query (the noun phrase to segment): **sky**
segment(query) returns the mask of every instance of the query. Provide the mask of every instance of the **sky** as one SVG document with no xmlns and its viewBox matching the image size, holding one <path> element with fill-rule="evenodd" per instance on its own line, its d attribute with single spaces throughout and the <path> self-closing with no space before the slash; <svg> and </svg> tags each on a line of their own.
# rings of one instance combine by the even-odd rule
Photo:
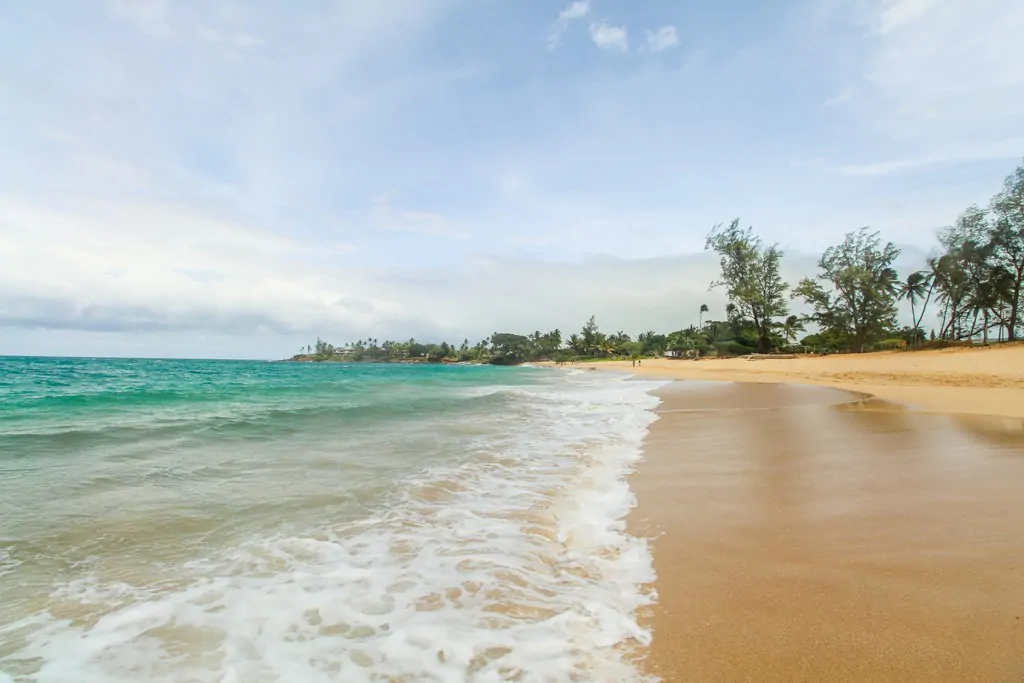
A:
<svg viewBox="0 0 1024 683">
<path fill-rule="evenodd" d="M 288 356 L 319 336 L 336 343 L 368 337 L 471 343 L 496 331 L 575 330 L 593 313 L 605 331 L 674 330 L 695 323 L 702 302 L 723 318 L 724 293 L 708 290 L 718 262 L 702 248 L 711 226 L 737 217 L 786 251 L 785 274 L 793 280 L 812 273 L 819 253 L 859 226 L 871 226 L 904 249 L 901 268 L 917 268 L 934 245 L 934 234 L 971 203 L 987 201 L 1024 157 L 1024 64 L 1017 45 L 1024 32 L 1024 4 L 1018 0 L 803 0 L 708 2 L 697 0 L 123 0 L 0 2 L 0 354 L 264 358 Z"/>
</svg>

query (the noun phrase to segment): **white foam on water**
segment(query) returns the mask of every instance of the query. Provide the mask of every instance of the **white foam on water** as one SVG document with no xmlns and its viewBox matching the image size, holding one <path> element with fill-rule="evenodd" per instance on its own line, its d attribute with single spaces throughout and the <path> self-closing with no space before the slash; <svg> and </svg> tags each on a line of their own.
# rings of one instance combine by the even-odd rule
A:
<svg viewBox="0 0 1024 683">
<path fill-rule="evenodd" d="M 133 589 L 124 583 L 78 580 L 55 589 L 53 600 L 63 604 L 0 630 L 0 639 L 16 633 L 21 647 L 0 659 L 0 669 L 39 683 L 178 683 L 322 683 L 376 681 L 438 681 L 625 682 L 646 680 L 631 661 L 631 654 L 650 642 L 650 634 L 637 623 L 636 611 L 652 601 L 653 564 L 646 541 L 627 534 L 624 518 L 635 502 L 625 478 L 641 456 L 641 446 L 658 400 L 647 393 L 658 383 L 572 376 L 538 386 L 501 387 L 517 397 L 507 414 L 495 416 L 495 436 L 480 441 L 469 463 L 425 472 L 402 483 L 378 516 L 300 536 L 257 539 L 179 568 L 180 580 L 174 587 Z M 77 616 L 66 604 L 73 603 L 87 616 Z"/>
<path fill-rule="evenodd" d="M 6 548 L 0 548 L 0 578 L 7 574 L 12 573 L 20 566 L 21 562 L 11 556 L 10 551 Z M 2 683 L 2 679 L 0 679 L 0 683 Z"/>
</svg>

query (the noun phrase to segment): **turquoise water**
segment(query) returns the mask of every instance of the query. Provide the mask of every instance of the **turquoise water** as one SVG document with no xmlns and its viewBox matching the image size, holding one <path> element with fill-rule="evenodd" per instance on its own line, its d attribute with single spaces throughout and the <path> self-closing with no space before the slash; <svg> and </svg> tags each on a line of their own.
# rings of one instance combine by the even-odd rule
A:
<svg viewBox="0 0 1024 683">
<path fill-rule="evenodd" d="M 624 478 L 636 460 L 655 400 L 647 392 L 655 385 L 576 372 L 480 366 L 357 365 L 214 361 L 0 358 L 0 678 L 30 681 L 349 681 L 634 680 L 628 653 L 649 637 L 635 624 L 635 610 L 650 599 L 642 586 L 653 577 L 646 542 L 626 534 L 621 520 L 633 502 Z"/>
</svg>

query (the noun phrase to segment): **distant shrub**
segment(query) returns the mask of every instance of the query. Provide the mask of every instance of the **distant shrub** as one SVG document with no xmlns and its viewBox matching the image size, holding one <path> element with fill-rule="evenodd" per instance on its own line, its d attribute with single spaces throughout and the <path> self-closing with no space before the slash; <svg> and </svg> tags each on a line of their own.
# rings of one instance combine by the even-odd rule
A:
<svg viewBox="0 0 1024 683">
<path fill-rule="evenodd" d="M 923 341 L 919 348 L 924 349 L 940 349 L 958 347 L 968 347 L 972 346 L 972 343 L 968 341 L 955 341 L 939 339 Z"/>
<path fill-rule="evenodd" d="M 735 341 L 728 341 L 715 343 L 714 346 L 718 351 L 720 355 L 731 355 L 735 356 L 751 354 L 755 352 L 755 348 L 745 345 Z"/>
<path fill-rule="evenodd" d="M 800 340 L 801 346 L 813 352 L 835 352 L 849 349 L 848 339 L 835 335 L 818 333 L 806 336 Z"/>
<path fill-rule="evenodd" d="M 736 337 L 734 343 L 750 349 L 750 352 L 754 352 L 758 344 L 758 335 L 756 331 L 749 329 L 742 329 Z M 734 355 L 743 355 L 738 353 Z"/>
<path fill-rule="evenodd" d="M 907 345 L 907 340 L 900 338 L 891 338 L 879 342 L 875 345 L 878 350 L 892 350 L 905 348 Z"/>
</svg>

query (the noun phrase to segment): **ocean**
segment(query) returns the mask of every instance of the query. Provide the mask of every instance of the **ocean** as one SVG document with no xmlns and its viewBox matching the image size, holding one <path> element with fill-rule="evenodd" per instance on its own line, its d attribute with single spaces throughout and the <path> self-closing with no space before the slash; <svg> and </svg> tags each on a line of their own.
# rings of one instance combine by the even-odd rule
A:
<svg viewBox="0 0 1024 683">
<path fill-rule="evenodd" d="M 378 681 L 628 682 L 645 680 L 635 663 L 651 636 L 637 621 L 637 612 L 654 599 L 652 561 L 647 542 L 628 534 L 624 519 L 634 502 L 626 478 L 641 456 L 641 443 L 652 420 L 657 383 L 571 369 L 170 360 L 0 358 L 0 680 L 46 683 L 312 683 Z"/>
</svg>

